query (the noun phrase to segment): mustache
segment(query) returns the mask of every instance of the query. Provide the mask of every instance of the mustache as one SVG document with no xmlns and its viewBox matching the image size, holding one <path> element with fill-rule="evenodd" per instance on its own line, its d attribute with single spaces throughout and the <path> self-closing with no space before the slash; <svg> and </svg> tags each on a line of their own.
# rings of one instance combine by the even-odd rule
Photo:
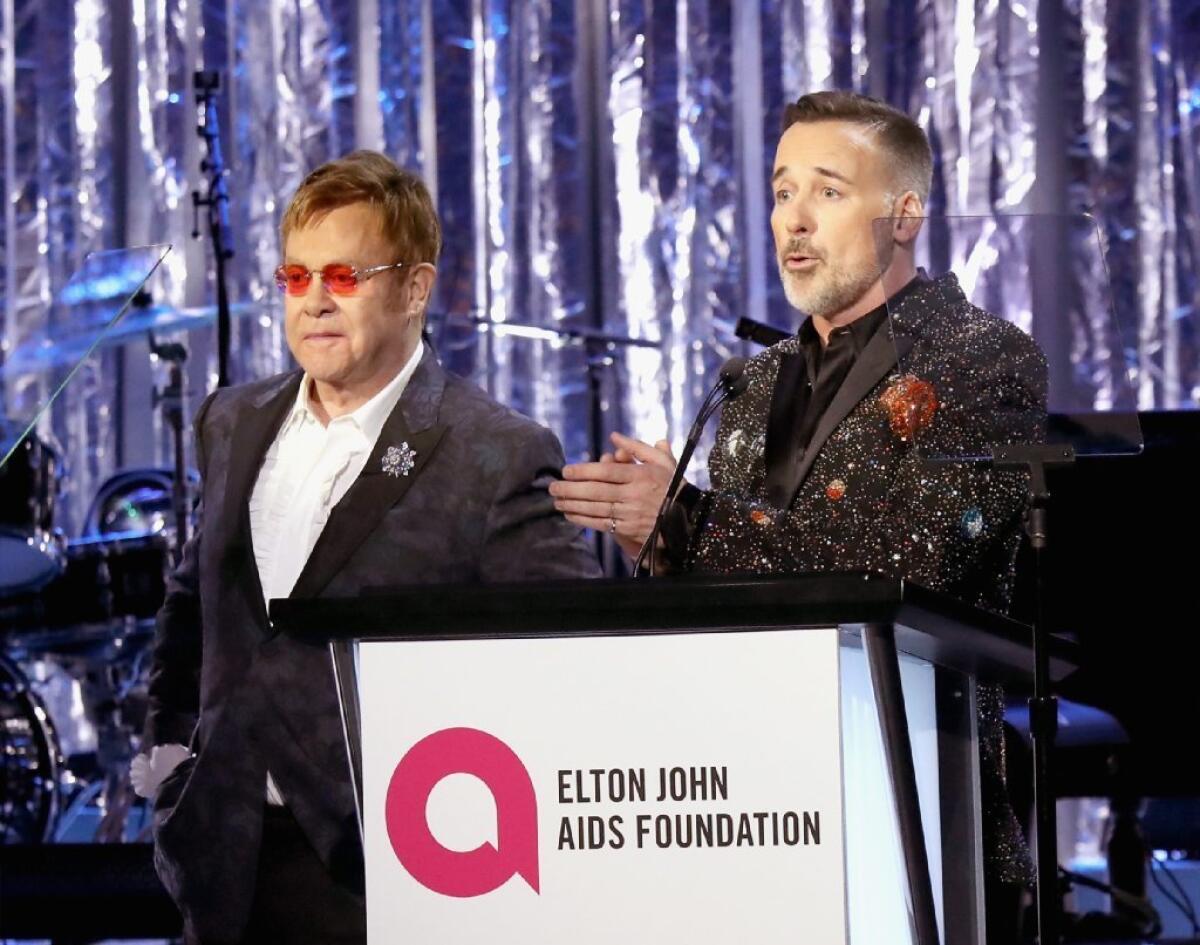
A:
<svg viewBox="0 0 1200 945">
<path fill-rule="evenodd" d="M 779 253 L 780 258 L 784 259 L 789 256 L 794 255 L 802 255 L 808 257 L 819 259 L 823 258 L 822 254 L 818 251 L 809 243 L 803 240 L 791 239 L 781 249 Z"/>
</svg>

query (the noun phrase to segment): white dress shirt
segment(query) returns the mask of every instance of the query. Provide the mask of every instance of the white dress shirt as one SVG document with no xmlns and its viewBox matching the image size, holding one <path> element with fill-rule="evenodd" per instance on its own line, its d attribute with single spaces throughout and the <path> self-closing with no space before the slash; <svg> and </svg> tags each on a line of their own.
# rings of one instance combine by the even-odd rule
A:
<svg viewBox="0 0 1200 945">
<path fill-rule="evenodd" d="M 252 542 L 265 601 L 289 596 L 334 506 L 341 500 L 362 471 L 386 421 L 397 404 L 423 353 L 420 346 L 393 380 L 362 406 L 323 425 L 310 405 L 310 377 L 304 376 L 294 405 L 265 456 L 249 501 Z"/>
<path fill-rule="evenodd" d="M 323 425 L 311 407 L 311 379 L 305 373 L 295 403 L 264 458 L 249 500 L 252 543 L 265 602 L 289 596 L 334 508 L 362 472 L 382 430 L 422 357 L 423 346 L 419 344 L 407 363 L 387 385 L 362 406 Z M 270 803 L 283 804 L 282 796 L 268 773 L 266 794 Z"/>
</svg>

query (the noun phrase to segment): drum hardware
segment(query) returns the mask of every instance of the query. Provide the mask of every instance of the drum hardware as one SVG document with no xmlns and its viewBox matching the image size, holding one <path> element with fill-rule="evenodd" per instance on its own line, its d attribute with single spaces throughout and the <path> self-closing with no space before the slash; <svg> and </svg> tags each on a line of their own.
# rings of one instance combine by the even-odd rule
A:
<svg viewBox="0 0 1200 945">
<path fill-rule="evenodd" d="M 41 842 L 52 837 L 59 811 L 59 779 L 62 761 L 54 725 L 42 701 L 30 686 L 27 678 L 14 663 L 0 656 L 0 844 Z"/>
<path fill-rule="evenodd" d="M 23 439 L 17 440 L 17 430 L 0 420 L 0 456 L 8 457 L 0 468 L 0 596 L 36 591 L 60 573 L 63 566 L 64 538 L 53 526 L 61 468 L 58 452 L 43 439 L 31 431 Z"/>
<path fill-rule="evenodd" d="M 39 592 L 6 599 L 0 605 L 4 621 L 3 644 L 11 650 L 33 653 L 94 653 L 96 659 L 105 660 L 114 655 L 109 651 L 127 649 L 129 645 L 152 635 L 152 620 L 164 598 L 170 539 L 169 532 L 136 535 L 106 535 L 76 540 L 67 545 L 65 570 Z"/>
<path fill-rule="evenodd" d="M 97 730 L 97 763 L 101 776 L 102 787 L 98 799 L 101 816 L 94 835 L 97 842 L 122 842 L 135 797 L 129 782 L 129 766 L 134 754 L 134 743 L 144 717 L 144 711 L 139 716 L 130 698 L 138 682 L 139 654 L 135 654 L 128 669 L 120 663 L 90 667 L 83 676 L 84 703 L 90 706 Z"/>
<path fill-rule="evenodd" d="M 195 328 L 218 320 L 227 344 L 229 315 L 260 315 L 261 305 L 230 306 L 221 284 L 216 308 L 180 309 L 154 305 L 145 287 L 168 247 L 145 247 L 91 256 L 54 301 L 72 316 L 50 321 L 63 330 L 27 341 L 0 365 L 0 380 L 69 369 L 49 401 L 13 435 L 0 423 L 0 842 L 94 841 L 117 842 L 144 831 L 147 813 L 129 787 L 128 769 L 147 710 L 146 675 L 155 615 L 163 600 L 168 566 L 178 561 L 187 538 L 192 481 L 184 462 L 185 345 L 157 340 L 153 333 Z M 36 435 L 36 422 L 73 378 L 83 360 L 101 347 L 122 344 L 138 336 L 148 336 L 150 355 L 165 362 L 168 370 L 152 394 L 173 437 L 173 461 L 169 470 L 126 470 L 110 478 L 95 499 L 79 538 L 68 542 L 53 520 L 61 469 L 60 454 Z M 222 170 L 210 184 L 211 216 L 227 215 Z"/>
<path fill-rule="evenodd" d="M 209 328 L 216 319 L 218 310 L 214 306 L 177 307 L 152 303 L 144 307 L 131 310 L 97 340 L 90 334 L 65 335 L 53 343 L 28 343 L 18 346 L 0 367 L 0 379 L 18 377 L 72 365 L 94 344 L 96 350 L 125 345 L 152 332 L 192 331 Z M 237 302 L 230 305 L 231 316 L 235 318 L 259 318 L 272 315 L 271 305 L 252 302 Z"/>
<path fill-rule="evenodd" d="M 148 812 L 134 808 L 138 803 L 129 783 L 128 769 L 146 713 L 145 664 L 150 651 L 146 645 L 106 650 L 107 659 L 97 658 L 100 651 L 36 653 L 26 649 L 24 668 L 12 659 L 0 662 L 0 838 L 5 842 L 122 842 L 142 833 Z M 136 621 L 125 620 L 127 635 Z M 120 643 L 117 632 L 109 632 Z"/>
<path fill-rule="evenodd" d="M 146 714 L 146 676 L 156 613 L 162 603 L 175 530 L 173 471 L 166 468 L 127 469 L 110 477 L 97 492 L 85 519 L 83 535 L 67 544 L 65 570 L 38 592 L 3 600 L 5 612 L 17 612 L 6 628 L 7 678 L 15 681 L 0 691 L 0 724 L 14 731 L 0 750 L 0 835 L 17 842 L 119 842 L 143 835 L 148 814 L 129 786 L 128 770 Z M 190 475 L 183 490 L 185 515 L 197 476 Z"/>
<path fill-rule="evenodd" d="M 226 182 L 227 176 L 221 146 L 217 99 L 220 88 L 220 72 L 211 71 L 195 71 L 193 79 L 198 116 L 197 131 L 207 152 L 199 167 L 206 178 L 206 193 L 202 197 L 199 191 L 193 191 L 192 198 L 194 215 L 193 238 L 200 238 L 199 209 L 205 208 L 208 233 L 215 265 L 214 281 L 217 292 L 217 327 L 218 387 L 224 387 L 230 384 L 229 363 L 231 306 L 229 302 L 226 273 L 227 262 L 234 256 L 234 242 L 229 220 L 230 199 Z"/>
<path fill-rule="evenodd" d="M 176 567 L 181 562 L 188 535 L 188 513 L 183 412 L 185 385 L 183 366 L 187 358 L 187 348 L 179 343 L 158 343 L 150 332 L 149 340 L 151 354 L 169 364 L 169 375 L 167 384 L 160 390 L 156 388 L 153 393 L 154 404 L 162 408 L 164 419 L 172 434 L 173 444 L 174 473 L 171 492 L 174 521 L 174 541 L 172 562 Z"/>
</svg>

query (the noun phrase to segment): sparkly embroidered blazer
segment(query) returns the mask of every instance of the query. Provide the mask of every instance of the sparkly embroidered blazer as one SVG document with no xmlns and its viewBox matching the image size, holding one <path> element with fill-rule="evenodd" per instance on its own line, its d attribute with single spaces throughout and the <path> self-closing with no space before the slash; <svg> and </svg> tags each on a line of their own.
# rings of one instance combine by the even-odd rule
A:
<svg viewBox="0 0 1200 945">
<path fill-rule="evenodd" d="M 744 572 L 871 571 L 901 577 L 994 611 L 1007 611 L 1027 494 L 1027 476 L 944 459 L 988 455 L 991 445 L 1041 441 L 1046 421 L 1046 363 L 1036 344 L 1016 327 L 969 304 L 952 274 L 908 291 L 864 348 L 814 431 L 809 448 L 800 455 L 771 441 L 789 434 L 780 405 L 806 376 L 796 335 L 773 346 L 749 361 L 750 388 L 725 408 L 709 463 L 712 486 L 694 501 L 683 567 L 698 572 Z"/>
<path fill-rule="evenodd" d="M 275 633 L 269 623 L 251 543 L 248 502 L 262 459 L 298 394 L 299 372 L 217 392 L 200 408 L 194 424 L 203 488 L 200 524 L 173 579 L 159 617 L 150 682 L 146 745 L 189 742 L 195 754 L 166 777 L 155 802 L 155 868 L 183 912 L 188 941 L 239 941 L 253 896 L 268 768 L 299 825 L 326 865 L 339 876 L 361 868 L 361 853 L 336 694 L 327 652 Z M 427 349 L 359 477 L 335 507 L 292 592 L 292 597 L 353 596 L 368 587 L 455 582 L 493 582 L 598 576 L 598 563 L 579 531 L 556 512 L 547 488 L 564 461 L 554 434 L 495 402 L 471 384 L 445 373 Z"/>
</svg>

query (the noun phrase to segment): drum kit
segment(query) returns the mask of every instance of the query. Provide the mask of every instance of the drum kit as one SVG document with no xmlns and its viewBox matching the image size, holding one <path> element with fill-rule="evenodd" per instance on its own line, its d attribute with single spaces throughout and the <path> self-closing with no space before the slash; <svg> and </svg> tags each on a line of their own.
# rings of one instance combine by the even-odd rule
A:
<svg viewBox="0 0 1200 945">
<path fill-rule="evenodd" d="M 86 330 L 65 330 L 12 352 L 0 369 L 0 382 L 36 375 L 57 382 L 53 396 L 19 423 L 0 419 L 0 844 L 135 840 L 144 833 L 148 812 L 130 788 L 128 771 L 145 717 L 148 673 L 155 615 L 163 600 L 168 572 L 179 554 L 198 490 L 198 476 L 184 467 L 182 445 L 182 345 L 156 345 L 152 331 L 187 329 L 214 319 L 200 310 L 166 312 L 135 302 L 165 254 L 164 246 L 101 255 L 99 265 L 89 256 L 96 295 L 107 294 L 114 284 L 94 277 L 128 264 L 130 251 L 140 258 L 118 293 L 126 298 L 114 317 L 111 296 L 103 320 Z M 48 408 L 73 377 L 82 357 L 150 332 L 151 351 L 168 362 L 170 380 L 155 394 L 175 438 L 174 465 L 120 470 L 102 483 L 79 525 L 64 535 L 65 510 L 59 502 L 70 466 L 54 436 Z"/>
<path fill-rule="evenodd" d="M 135 797 L 127 776 L 144 720 L 154 617 L 164 597 L 167 573 L 183 552 L 199 480 L 184 463 L 184 345 L 157 342 L 155 335 L 215 326 L 219 385 L 227 384 L 231 318 L 261 315 L 260 303 L 230 303 L 225 268 L 234 251 L 217 107 L 222 82 L 217 72 L 197 72 L 192 76 L 202 149 L 203 192 L 193 191 L 194 238 L 200 238 L 203 214 L 215 264 L 215 307 L 183 308 L 151 303 L 166 294 L 155 284 L 171 246 L 155 245 L 90 253 L 53 299 L 42 320 L 45 330 L 4 353 L 0 374 L 0 420 L 0 844 L 131 840 L 143 836 L 148 812 Z M 101 349 L 148 337 L 150 356 L 167 367 L 168 380 L 153 394 L 174 444 L 170 467 L 119 470 L 102 484 L 74 536 L 66 537 L 61 526 L 67 518 L 58 502 L 69 459 L 55 442 L 50 408 L 85 363 Z M 36 409 L 19 409 L 22 399 L 38 400 Z M 4 419 L 5 412 L 20 414 L 20 423 Z M 31 389 L 46 396 L 26 397 Z"/>
<path fill-rule="evenodd" d="M 55 502 L 62 473 L 57 450 L 40 437 L 29 437 L 0 470 L 0 763 L 0 843 L 123 838 L 132 798 L 126 775 L 145 713 L 146 679 L 155 613 L 162 602 L 175 534 L 170 512 L 174 470 L 154 468 L 127 470 L 110 477 L 100 488 L 81 534 L 68 540 L 54 525 Z"/>
</svg>

